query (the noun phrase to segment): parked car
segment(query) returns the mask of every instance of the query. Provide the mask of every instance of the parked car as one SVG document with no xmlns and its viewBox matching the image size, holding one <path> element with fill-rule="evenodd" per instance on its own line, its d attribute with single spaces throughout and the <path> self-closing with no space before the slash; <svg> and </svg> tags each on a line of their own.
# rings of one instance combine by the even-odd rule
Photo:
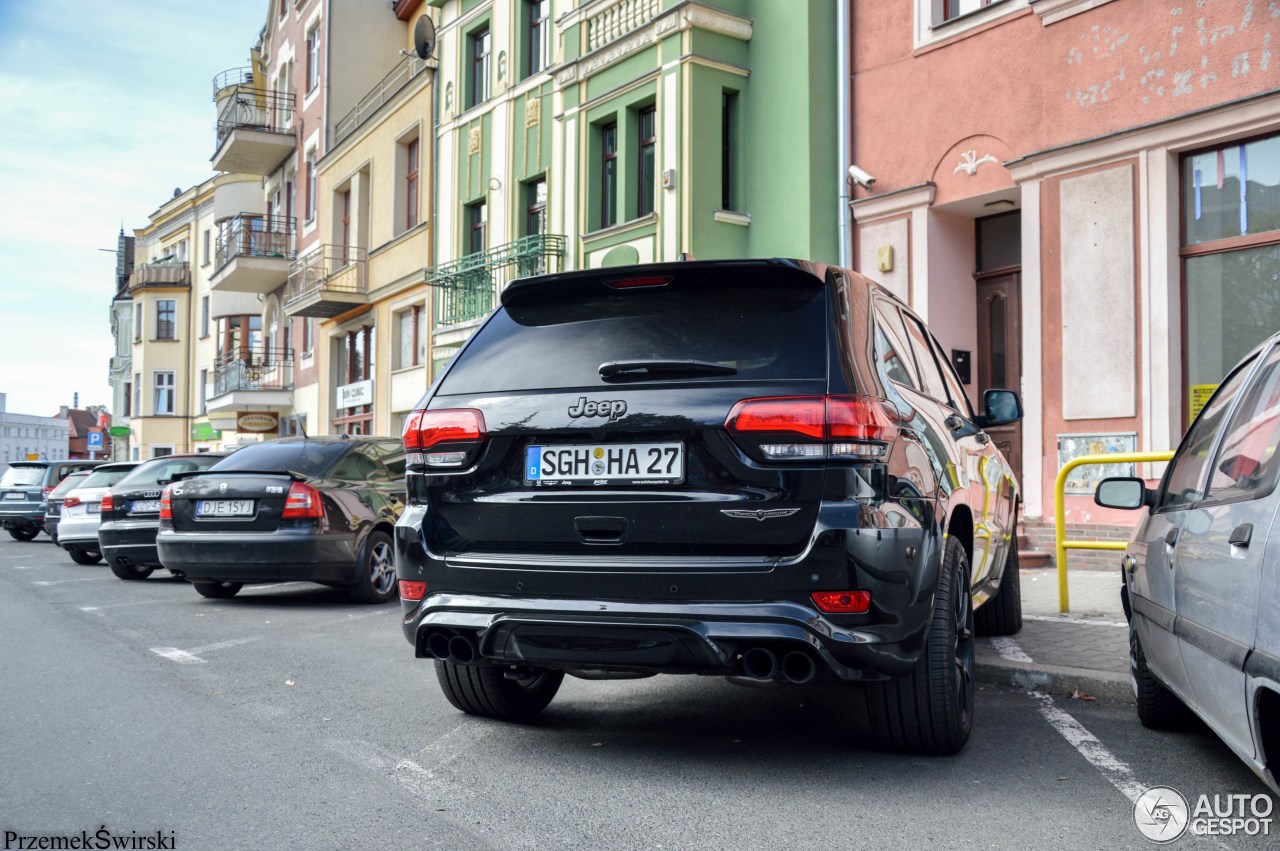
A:
<svg viewBox="0 0 1280 851">
<path fill-rule="evenodd" d="M 376 437 L 306 437 L 275 440 L 242 448 L 201 474 L 168 484 L 162 491 L 157 546 L 161 565 L 188 578 L 203 597 L 232 597 L 247 583 L 305 581 L 347 588 L 356 600 L 382 603 L 395 597 L 396 587 L 392 531 L 404 504 L 404 453 L 399 440 Z"/>
<path fill-rule="evenodd" d="M 62 504 L 67 493 L 82 483 L 91 474 L 92 470 L 80 470 L 68 475 L 51 491 L 46 499 L 45 517 L 43 523 L 43 529 L 56 545 L 58 541 L 57 530 Z"/>
<path fill-rule="evenodd" d="M 105 463 L 96 468 L 80 483 L 63 496 L 57 530 L 57 542 L 76 563 L 84 565 L 96 564 L 103 559 L 96 533 L 100 522 L 100 502 L 111 486 L 120 480 L 137 466 L 137 461 Z"/>
<path fill-rule="evenodd" d="M 1276 487 L 1280 467 L 1280 333 L 1254 350 L 1230 372 L 1189 428 L 1157 488 L 1151 490 L 1141 478 L 1109 478 L 1100 483 L 1094 496 L 1097 503 L 1111 508 L 1148 509 L 1124 555 L 1122 597 L 1129 620 L 1130 660 L 1138 716 L 1144 725 L 1155 728 L 1177 727 L 1192 710 L 1275 791 L 1280 767 L 1280 530 L 1276 526 L 1280 500 Z"/>
<path fill-rule="evenodd" d="M 0 525 L 7 529 L 11 537 L 20 541 L 32 541 L 43 528 L 47 496 L 66 475 L 79 470 L 91 470 L 105 462 L 82 460 L 58 461 L 15 461 L 0 477 Z"/>
<path fill-rule="evenodd" d="M 143 463 L 111 487 L 101 500 L 101 524 L 97 532 L 101 551 L 112 571 L 117 577 L 127 580 L 144 579 L 161 565 L 156 545 L 162 489 L 174 480 L 176 476 L 205 470 L 227 456 L 221 452 L 160 457 Z"/>
<path fill-rule="evenodd" d="M 566 673 L 592 679 L 674 673 L 727 675 L 759 682 L 805 683 L 818 677 L 867 685 L 875 727 L 895 748 L 948 755 L 963 748 L 972 726 L 975 629 L 1008 635 L 1022 626 L 1014 527 L 1019 493 L 1008 464 L 982 429 L 1020 419 L 1021 403 L 1012 390 L 989 390 L 983 414 L 974 414 L 946 354 L 918 317 L 882 287 L 850 271 L 798 260 L 695 262 L 582 271 L 516 280 L 503 291 L 500 307 L 471 337 L 405 423 L 409 504 L 396 530 L 405 634 L 419 658 L 433 658 L 444 696 L 464 713 L 514 720 L 529 718 L 549 704 Z"/>
</svg>

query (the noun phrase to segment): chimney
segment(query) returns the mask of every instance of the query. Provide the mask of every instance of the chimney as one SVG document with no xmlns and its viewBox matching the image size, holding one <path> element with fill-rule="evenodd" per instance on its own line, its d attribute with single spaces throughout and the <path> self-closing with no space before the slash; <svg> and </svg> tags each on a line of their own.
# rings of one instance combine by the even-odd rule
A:
<svg viewBox="0 0 1280 851">
<path fill-rule="evenodd" d="M 69 411 L 68 406 L 60 406 L 60 410 L 59 417 L 65 419 L 69 417 Z"/>
<path fill-rule="evenodd" d="M 73 395 L 73 400 L 72 409 L 79 409 L 79 395 L 76 391 Z"/>
</svg>

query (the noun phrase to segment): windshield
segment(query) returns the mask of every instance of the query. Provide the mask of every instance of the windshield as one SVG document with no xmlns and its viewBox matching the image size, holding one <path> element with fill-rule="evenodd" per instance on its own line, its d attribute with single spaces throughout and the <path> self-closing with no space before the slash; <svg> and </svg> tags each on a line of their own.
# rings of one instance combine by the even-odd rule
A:
<svg viewBox="0 0 1280 851">
<path fill-rule="evenodd" d="M 12 466 L 0 478 L 0 487 L 12 487 L 41 485 L 46 468 L 42 466 Z"/>
<path fill-rule="evenodd" d="M 107 469 L 99 468 L 93 472 L 81 483 L 80 487 L 91 488 L 98 488 L 109 487 L 115 484 L 131 472 L 132 468 L 117 468 Z"/>
<path fill-rule="evenodd" d="M 300 440 L 296 442 L 268 442 L 244 447 L 211 467 L 210 471 L 225 472 L 245 471 L 264 472 L 280 472 L 293 471 L 309 477 L 321 477 L 350 447 L 350 443 Z"/>
<path fill-rule="evenodd" d="M 64 478 L 50 494 L 49 499 L 59 498 L 74 488 L 82 484 L 89 475 L 87 471 L 85 472 L 73 473 Z"/>
<path fill-rule="evenodd" d="M 143 486 L 164 484 L 170 482 L 176 474 L 180 473 L 207 469 L 224 458 L 224 455 L 201 455 L 186 457 L 166 457 L 154 459 L 140 465 L 118 482 L 119 486 Z"/>
</svg>

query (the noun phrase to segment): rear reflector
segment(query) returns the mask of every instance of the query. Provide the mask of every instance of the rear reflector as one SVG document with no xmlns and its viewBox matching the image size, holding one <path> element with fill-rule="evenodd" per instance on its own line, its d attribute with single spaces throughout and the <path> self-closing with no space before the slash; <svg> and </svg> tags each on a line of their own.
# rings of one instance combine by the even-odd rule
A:
<svg viewBox="0 0 1280 851">
<path fill-rule="evenodd" d="M 317 489 L 304 482 L 296 481 L 290 486 L 281 516 L 282 519 L 319 519 L 324 517 L 321 496 Z"/>
<path fill-rule="evenodd" d="M 820 591 L 811 593 L 812 600 L 819 610 L 825 613 L 854 614 L 859 614 L 867 612 L 870 606 L 871 596 L 869 591 Z"/>
<path fill-rule="evenodd" d="M 458 469 L 464 467 L 474 460 L 475 453 L 488 437 L 482 412 L 476 409 L 464 408 L 460 409 L 420 410 L 412 412 L 406 420 L 403 435 L 408 465 Z"/>
<path fill-rule="evenodd" d="M 424 598 L 427 590 L 427 582 L 399 580 L 399 593 L 402 600 L 419 601 Z"/>
<path fill-rule="evenodd" d="M 114 509 L 113 495 L 111 491 L 107 491 L 101 498 L 100 509 L 102 511 L 110 511 Z"/>
<path fill-rule="evenodd" d="M 751 443 L 765 460 L 820 460 L 826 458 L 854 458 L 873 459 L 882 457 L 898 431 L 880 398 L 866 396 L 816 396 L 812 397 L 774 397 L 742 400 L 735 405 L 725 422 L 727 431 Z"/>
<path fill-rule="evenodd" d="M 650 276 L 648 277 L 640 277 L 606 280 L 605 284 L 611 288 L 619 289 L 648 288 L 666 286 L 673 280 L 670 276 Z"/>
<path fill-rule="evenodd" d="M 163 521 L 166 520 L 172 521 L 172 514 L 171 485 L 166 485 L 162 493 L 159 510 L 159 519 Z"/>
</svg>

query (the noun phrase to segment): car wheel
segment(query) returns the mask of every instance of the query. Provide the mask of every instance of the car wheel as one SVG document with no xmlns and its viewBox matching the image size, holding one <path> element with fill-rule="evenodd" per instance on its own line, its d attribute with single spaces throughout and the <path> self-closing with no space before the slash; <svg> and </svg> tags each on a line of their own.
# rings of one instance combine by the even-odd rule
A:
<svg viewBox="0 0 1280 851">
<path fill-rule="evenodd" d="M 102 561 L 102 556 L 100 552 L 89 550 L 68 550 L 69 554 L 73 561 L 82 565 L 95 565 Z"/>
<path fill-rule="evenodd" d="M 1177 729 L 1187 724 L 1191 714 L 1185 704 L 1162 684 L 1148 666 L 1145 655 L 1136 631 L 1130 627 L 1130 654 L 1131 680 L 1139 719 L 1144 726 L 1154 729 Z"/>
<path fill-rule="evenodd" d="M 23 526 L 19 527 L 12 527 L 8 529 L 10 536 L 14 539 L 20 541 L 32 541 L 38 534 L 40 529 Z"/>
<path fill-rule="evenodd" d="M 122 564 L 114 560 L 109 563 L 114 575 L 123 580 L 139 580 L 147 578 L 153 572 L 153 568 Z"/>
<path fill-rule="evenodd" d="M 383 532 L 375 531 L 370 534 L 365 544 L 360 562 L 360 580 L 350 590 L 351 597 L 360 601 L 374 603 L 384 603 L 396 596 L 397 586 L 394 558 L 395 554 L 391 538 Z"/>
<path fill-rule="evenodd" d="M 530 719 L 546 708 L 557 692 L 563 680 L 563 672 L 533 668 L 525 677 L 510 679 L 503 668 L 494 666 L 460 665 L 438 659 L 435 664 L 438 681 L 447 700 L 456 708 L 464 713 L 506 721 L 521 722 Z"/>
<path fill-rule="evenodd" d="M 985 602 L 975 613 L 975 625 L 977 634 L 981 636 L 1005 636 L 1017 634 L 1022 629 L 1022 612 L 1021 607 L 1019 558 L 1015 539 L 1008 552 L 1000 585 L 997 594 Z"/>
<path fill-rule="evenodd" d="M 200 595 L 208 598 L 223 599 L 234 597 L 243 588 L 243 583 L 229 582 L 193 582 L 195 589 Z"/>
<path fill-rule="evenodd" d="M 896 750 L 909 753 L 932 755 L 950 755 L 959 752 L 966 743 L 972 728 L 974 697 L 974 617 L 971 602 L 967 556 L 958 539 L 949 535 L 943 558 L 924 652 L 913 671 L 892 680 L 868 683 L 868 707 L 873 727 L 878 736 Z"/>
</svg>

